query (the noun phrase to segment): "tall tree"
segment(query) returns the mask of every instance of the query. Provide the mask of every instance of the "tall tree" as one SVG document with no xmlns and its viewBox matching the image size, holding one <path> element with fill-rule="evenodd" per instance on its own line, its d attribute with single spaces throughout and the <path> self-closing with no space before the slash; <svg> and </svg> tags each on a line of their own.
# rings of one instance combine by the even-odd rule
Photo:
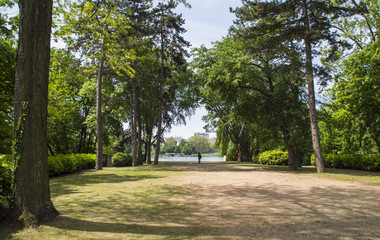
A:
<svg viewBox="0 0 380 240">
<path fill-rule="evenodd" d="M 16 133 L 14 137 L 14 158 L 16 169 L 14 183 L 15 190 L 14 199 L 14 204 L 11 215 L 22 222 L 25 226 L 34 225 L 52 218 L 58 215 L 58 213 L 50 199 L 49 180 L 48 175 L 47 124 L 48 85 L 49 71 L 50 41 L 52 18 L 52 1 L 40 0 L 19 0 L 20 16 L 20 21 L 18 51 L 16 70 L 15 99 L 15 125 Z"/>
<path fill-rule="evenodd" d="M 133 69 L 130 67 L 128 59 L 133 58 L 133 54 L 131 54 L 130 49 L 125 49 L 123 45 L 118 44 L 130 26 L 126 22 L 126 16 L 118 11 L 121 7 L 120 2 L 114 1 L 106 1 L 102 2 L 96 1 L 86 0 L 81 2 L 69 4 L 69 11 L 65 11 L 65 9 L 61 9 L 61 12 L 64 16 L 64 23 L 60 34 L 64 39 L 71 49 L 81 51 L 97 68 L 97 96 L 96 100 L 97 106 L 97 112 L 96 116 L 97 122 L 97 159 L 96 170 L 102 170 L 103 148 L 102 94 L 102 81 L 106 62 L 118 75 L 128 75 L 133 76 Z"/>
<path fill-rule="evenodd" d="M 288 42 L 298 48 L 303 50 L 305 54 L 305 73 L 308 86 L 309 108 L 313 145 L 317 166 L 317 171 L 320 173 L 324 172 L 324 164 L 320 142 L 318 127 L 314 83 L 314 77 L 315 73 L 312 60 L 313 54 L 316 55 L 316 48 L 312 48 L 324 41 L 334 45 L 338 44 L 337 35 L 332 29 L 332 22 L 336 19 L 349 13 L 345 8 L 335 4 L 331 1 L 313 0 L 302 0 L 258 1 L 243 0 L 243 6 L 233 11 L 238 18 L 231 30 L 244 40 L 252 37 L 260 39 L 260 47 L 264 49 L 269 49 L 281 44 L 283 42 Z"/>
<path fill-rule="evenodd" d="M 158 55 L 160 59 L 161 66 L 160 69 L 159 92 L 159 101 L 158 124 L 156 142 L 156 149 L 155 153 L 154 164 L 157 165 L 159 157 L 163 130 L 162 124 L 163 118 L 164 92 L 164 87 L 167 74 L 167 66 L 165 66 L 167 59 L 167 55 L 185 55 L 187 54 L 184 48 L 190 45 L 187 41 L 185 41 L 181 35 L 186 31 L 182 26 L 184 24 L 184 20 L 181 15 L 175 14 L 172 10 L 176 9 L 179 4 L 182 3 L 186 6 L 190 7 L 185 0 L 169 0 L 167 3 L 159 2 L 153 13 L 154 13 L 154 24 L 157 31 L 154 35 L 154 37 L 158 50 Z"/>
<path fill-rule="evenodd" d="M 280 45 L 270 50 L 263 50 L 250 46 L 255 46 L 255 39 L 245 42 L 236 41 L 233 37 L 226 37 L 220 42 L 216 42 L 213 48 L 208 50 L 204 48 L 197 49 L 194 60 L 198 75 L 204 82 L 203 94 L 206 107 L 213 114 L 213 118 L 218 120 L 218 142 L 225 146 L 225 151 L 228 144 L 227 139 L 232 141 L 237 146 L 238 161 L 246 161 L 251 159 L 250 140 L 250 135 L 257 126 L 268 129 L 275 134 L 278 130 L 283 136 L 283 142 L 289 152 L 289 167 L 292 171 L 296 168 L 295 159 L 295 146 L 292 139 L 299 138 L 301 134 L 294 134 L 300 125 L 298 119 L 304 119 L 302 91 L 303 83 L 301 75 L 299 55 L 289 46 Z"/>
</svg>

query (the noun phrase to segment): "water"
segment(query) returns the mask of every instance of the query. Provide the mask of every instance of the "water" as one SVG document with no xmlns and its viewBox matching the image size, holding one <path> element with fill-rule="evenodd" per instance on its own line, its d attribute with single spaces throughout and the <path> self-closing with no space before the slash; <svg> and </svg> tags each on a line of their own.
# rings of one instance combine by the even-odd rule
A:
<svg viewBox="0 0 380 240">
<path fill-rule="evenodd" d="M 198 162 L 198 158 L 196 157 L 189 156 L 185 157 L 180 157 L 176 156 L 174 157 L 168 157 L 160 156 L 159 159 L 160 162 Z M 201 162 L 223 162 L 225 158 L 221 157 L 202 157 Z"/>
</svg>

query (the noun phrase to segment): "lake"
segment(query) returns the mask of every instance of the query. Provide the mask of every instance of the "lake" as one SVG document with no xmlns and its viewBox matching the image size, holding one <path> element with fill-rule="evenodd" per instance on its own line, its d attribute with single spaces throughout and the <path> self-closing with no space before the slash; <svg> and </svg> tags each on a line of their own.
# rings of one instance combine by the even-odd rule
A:
<svg viewBox="0 0 380 240">
<path fill-rule="evenodd" d="M 198 158 L 196 157 L 189 156 L 185 157 L 181 157 L 177 156 L 173 157 L 168 157 L 160 156 L 159 159 L 160 162 L 198 162 Z M 201 162 L 223 162 L 225 158 L 221 157 L 202 157 Z"/>
</svg>

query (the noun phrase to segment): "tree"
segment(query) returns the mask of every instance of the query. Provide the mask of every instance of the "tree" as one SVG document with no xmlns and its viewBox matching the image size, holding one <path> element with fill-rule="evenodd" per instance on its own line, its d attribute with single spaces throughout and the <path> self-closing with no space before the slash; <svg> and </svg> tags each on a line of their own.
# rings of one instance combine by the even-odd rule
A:
<svg viewBox="0 0 380 240">
<path fill-rule="evenodd" d="M 379 76 L 380 72 L 379 66 L 380 54 L 380 40 L 376 40 L 376 41 L 363 48 L 361 51 L 355 52 L 347 59 L 343 61 L 344 68 L 340 77 L 336 82 L 332 89 L 332 98 L 335 99 L 332 103 L 334 107 L 339 109 L 339 112 L 333 115 L 345 113 L 345 115 L 354 116 L 353 121 L 349 121 L 353 124 L 361 123 L 361 139 L 368 133 L 377 146 L 377 152 L 380 152 L 380 94 L 378 90 L 380 87 L 380 80 Z M 364 142 L 360 139 L 359 143 L 363 146 Z M 347 137 L 351 136 L 351 133 L 345 133 Z M 367 144 L 371 143 L 367 139 Z M 349 117 L 346 117 L 346 123 Z"/>
<path fill-rule="evenodd" d="M 0 60 L 0 98 L 0 153 L 6 154 L 10 154 L 11 150 L 13 130 L 13 107 L 14 85 L 14 81 L 16 58 L 16 48 L 11 44 L 9 40 L 0 38 L 0 54 L 2 57 Z"/>
<path fill-rule="evenodd" d="M 325 54 L 322 59 L 322 63 L 330 69 L 335 75 L 335 81 L 331 88 L 326 91 L 326 100 L 321 110 L 322 116 L 322 133 L 324 137 L 322 145 L 326 151 L 330 153 L 351 154 L 375 153 L 379 152 L 379 130 L 378 126 L 379 106 L 377 93 L 376 89 L 379 87 L 378 69 L 375 65 L 379 58 L 378 54 L 379 50 L 378 38 L 379 40 L 378 28 L 380 21 L 379 11 L 380 7 L 377 1 L 370 0 L 356 1 L 352 0 L 345 3 L 355 9 L 355 16 L 337 19 L 333 24 L 334 28 L 339 30 L 342 38 L 353 44 L 354 49 L 339 49 L 339 53 L 332 57 L 330 55 L 330 49 L 326 49 Z"/>
<path fill-rule="evenodd" d="M 103 148 L 103 134 L 102 103 L 102 79 L 106 62 L 117 74 L 133 76 L 133 70 L 130 66 L 128 59 L 134 58 L 133 54 L 121 44 L 119 44 L 127 30 L 130 26 L 126 22 L 126 16 L 117 11 L 121 7 L 117 1 L 103 2 L 84 1 L 82 2 L 69 4 L 69 11 L 61 10 L 61 12 L 64 16 L 65 25 L 61 29 L 61 35 L 69 46 L 76 50 L 81 50 L 87 56 L 89 60 L 93 61 L 95 67 L 97 64 L 97 91 L 96 104 L 97 134 L 97 159 L 96 170 L 102 170 Z"/>
<path fill-rule="evenodd" d="M 14 197 L 14 204 L 11 216 L 19 220 L 26 226 L 34 225 L 52 218 L 58 215 L 58 213 L 50 199 L 49 180 L 48 176 L 47 123 L 48 86 L 49 70 L 50 40 L 52 17 L 52 1 L 46 1 L 36 0 L 32 1 L 26 0 L 19 0 L 20 16 L 20 24 L 18 50 L 18 55 L 16 67 L 15 102 L 15 125 L 16 133 L 14 137 L 14 159 L 16 168 L 15 173 L 14 186 L 15 190 Z"/>
<path fill-rule="evenodd" d="M 189 144 L 190 144 L 195 147 L 196 152 L 200 152 L 203 153 L 207 152 L 210 148 L 210 145 L 208 141 L 209 140 L 202 136 L 193 136 L 188 139 Z"/>
<path fill-rule="evenodd" d="M 243 0 L 243 6 L 233 11 L 238 18 L 231 30 L 233 32 L 243 39 L 248 39 L 254 37 L 260 39 L 258 47 L 265 49 L 270 49 L 285 42 L 292 45 L 296 48 L 305 52 L 304 59 L 305 77 L 308 84 L 308 98 L 314 153 L 316 157 L 317 171 L 320 173 L 324 172 L 324 164 L 320 142 L 318 127 L 314 85 L 314 76 L 316 72 L 313 67 L 312 59 L 316 54 L 316 49 L 312 47 L 319 44 L 323 41 L 327 41 L 330 44 L 335 45 L 339 43 L 345 44 L 337 40 L 337 34 L 331 31 L 333 21 L 341 16 L 345 16 L 350 12 L 346 8 L 334 5 L 331 1 L 311 0 L 304 0 L 300 1 L 294 0 L 268 1 L 255 1 Z"/>
<path fill-rule="evenodd" d="M 81 66 L 81 62 L 65 50 L 53 48 L 51 51 L 50 66 L 49 93 L 48 116 L 48 135 L 49 151 L 51 155 L 59 154 L 80 153 L 85 152 L 84 147 L 87 138 L 83 136 L 88 135 L 88 130 L 83 122 L 88 114 L 88 106 L 85 99 L 80 96 L 79 93 L 86 79 L 83 74 L 83 70 Z"/>
<path fill-rule="evenodd" d="M 304 119 L 303 84 L 299 57 L 292 47 L 279 45 L 275 48 L 263 51 L 254 47 L 256 39 L 242 42 L 230 37 L 226 37 L 220 42 L 216 42 L 213 48 L 209 49 L 201 48 L 196 50 L 194 60 L 198 75 L 204 82 L 203 96 L 206 107 L 210 113 L 208 119 L 218 119 L 213 124 L 217 129 L 218 142 L 224 155 L 229 147 L 229 142 L 232 141 L 237 149 L 238 161 L 251 161 L 253 152 L 259 151 L 259 146 L 251 143 L 259 138 L 263 141 L 262 133 L 258 129 L 268 129 L 272 136 L 282 134 L 283 142 L 289 152 L 289 168 L 293 170 L 296 168 L 295 159 L 296 146 L 294 140 L 305 135 L 296 130 L 301 127 Z"/>
<path fill-rule="evenodd" d="M 10 154 L 11 150 L 13 130 L 13 117 L 14 95 L 14 81 L 17 49 L 15 43 L 16 38 L 14 33 L 17 28 L 16 24 L 17 20 L 17 17 L 9 18 L 6 13 L 0 12 L 0 55 L 2 56 L 0 59 L 0 153 L 6 154 Z M 10 1 L 0 1 L 0 7 L 2 12 L 3 8 L 12 7 L 14 3 Z"/>
<path fill-rule="evenodd" d="M 163 132 L 162 123 L 163 119 L 164 93 L 164 87 L 166 79 L 168 75 L 166 63 L 167 63 L 167 55 L 178 56 L 180 61 L 184 57 L 182 56 L 187 54 L 183 47 L 189 47 L 189 43 L 185 41 L 181 35 L 186 31 L 182 26 L 184 23 L 182 16 L 175 13 L 172 11 L 182 2 L 185 6 L 190 7 L 185 0 L 169 0 L 167 3 L 159 2 L 154 12 L 154 23 L 155 27 L 158 31 L 155 35 L 154 39 L 158 46 L 158 55 L 160 59 L 160 63 L 159 94 L 158 129 L 157 127 L 156 147 L 154 163 L 157 166 L 159 157 L 161 141 L 161 136 Z"/>
</svg>

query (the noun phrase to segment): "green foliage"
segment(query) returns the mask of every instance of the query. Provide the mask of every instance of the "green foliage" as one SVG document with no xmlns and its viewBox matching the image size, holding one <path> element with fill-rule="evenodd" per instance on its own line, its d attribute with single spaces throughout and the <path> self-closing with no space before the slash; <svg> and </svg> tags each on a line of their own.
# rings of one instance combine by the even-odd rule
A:
<svg viewBox="0 0 380 240">
<path fill-rule="evenodd" d="M 288 165 L 288 153 L 283 151 L 275 150 L 271 150 L 273 151 L 267 151 L 260 154 L 254 159 L 254 162 L 259 164 L 270 165 Z"/>
<path fill-rule="evenodd" d="M 132 166 L 132 161 L 133 159 L 132 154 L 126 154 L 119 152 L 115 154 L 114 154 L 112 158 L 112 163 L 114 167 L 121 167 Z"/>
<path fill-rule="evenodd" d="M 182 147 L 181 152 L 187 155 L 195 154 L 196 153 L 196 149 L 195 148 L 192 144 L 188 143 L 187 143 Z"/>
<path fill-rule="evenodd" d="M 0 219 L 2 219 L 5 215 L 10 204 L 12 199 L 13 187 L 12 189 L 13 177 L 13 172 L 14 172 L 12 155 L 0 155 Z"/>
<path fill-rule="evenodd" d="M 237 161 L 238 159 L 238 152 L 236 146 L 234 144 L 230 144 L 230 145 L 227 151 L 226 158 L 227 161 Z"/>
<path fill-rule="evenodd" d="M 49 174 L 50 177 L 59 175 L 64 174 L 71 173 L 87 169 L 92 169 L 95 167 L 96 159 L 96 154 L 72 154 L 70 155 L 65 155 L 49 156 L 48 160 Z M 13 184 L 14 172 L 13 159 L 12 155 L 0 155 L 0 220 L 5 214 L 9 207 L 12 200 L 13 194 Z"/>
<path fill-rule="evenodd" d="M 323 154 L 324 159 L 326 167 L 330 168 L 347 169 L 359 170 L 372 171 L 380 171 L 380 155 L 341 155 L 327 154 Z M 315 157 L 313 154 L 311 157 L 311 162 L 314 166 L 315 164 Z"/>
<path fill-rule="evenodd" d="M 204 153 L 210 150 L 210 145 L 208 141 L 209 140 L 202 136 L 193 136 L 189 138 L 188 143 L 195 147 L 196 152 L 199 152 Z"/>
<path fill-rule="evenodd" d="M 14 85 L 16 57 L 16 48 L 11 44 L 11 40 L 3 40 L 0 38 L 0 99 L 0 153 L 5 154 L 10 154 L 11 152 L 12 141 L 13 127 L 13 107 L 14 89 Z"/>
<path fill-rule="evenodd" d="M 49 172 L 49 177 L 56 176 L 63 174 L 71 173 L 87 169 L 92 169 L 95 167 L 96 159 L 96 155 L 94 154 L 71 154 L 69 155 L 65 155 L 49 156 L 48 160 Z"/>
</svg>

